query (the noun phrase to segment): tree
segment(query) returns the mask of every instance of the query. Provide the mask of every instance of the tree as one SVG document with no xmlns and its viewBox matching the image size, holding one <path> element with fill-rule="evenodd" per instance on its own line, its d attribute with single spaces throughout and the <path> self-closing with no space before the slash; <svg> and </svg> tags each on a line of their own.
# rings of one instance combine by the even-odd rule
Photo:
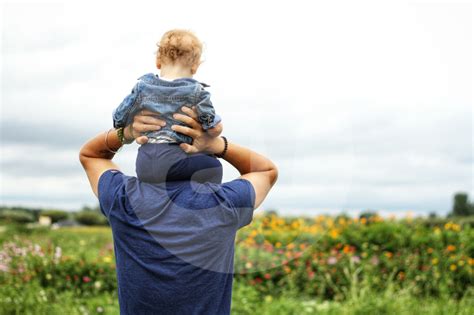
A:
<svg viewBox="0 0 474 315">
<path fill-rule="evenodd" d="M 50 217 L 52 222 L 55 223 L 59 221 L 67 219 L 69 216 L 68 212 L 59 210 L 44 210 L 42 211 L 41 211 L 40 215 Z"/>
<path fill-rule="evenodd" d="M 459 192 L 461 193 L 456 193 L 454 196 L 454 202 L 452 212 L 453 215 L 458 216 L 467 216 L 472 214 L 472 206 L 468 201 L 468 195 L 467 193 L 463 193 Z"/>
</svg>

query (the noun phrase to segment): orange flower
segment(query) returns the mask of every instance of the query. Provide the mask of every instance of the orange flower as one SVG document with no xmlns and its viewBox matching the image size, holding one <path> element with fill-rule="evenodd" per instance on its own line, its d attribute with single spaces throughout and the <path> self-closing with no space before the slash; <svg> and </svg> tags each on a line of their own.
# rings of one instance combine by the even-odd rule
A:
<svg viewBox="0 0 474 315">
<path fill-rule="evenodd" d="M 453 245 L 448 245 L 446 248 L 447 251 L 450 252 L 456 250 L 456 247 Z"/>
<path fill-rule="evenodd" d="M 387 258 L 391 258 L 393 255 L 394 254 L 388 251 L 387 252 L 386 250 L 385 255 Z"/>
<path fill-rule="evenodd" d="M 433 253 L 433 248 L 428 248 L 427 251 L 429 254 Z"/>
</svg>

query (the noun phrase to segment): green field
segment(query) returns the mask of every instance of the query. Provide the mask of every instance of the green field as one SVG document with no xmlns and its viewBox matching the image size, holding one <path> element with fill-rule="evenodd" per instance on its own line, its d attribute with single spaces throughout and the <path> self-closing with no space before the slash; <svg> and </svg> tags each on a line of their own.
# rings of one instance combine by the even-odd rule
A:
<svg viewBox="0 0 474 315">
<path fill-rule="evenodd" d="M 255 218 L 251 225 L 239 231 L 236 247 L 235 276 L 232 306 L 233 313 L 240 314 L 474 314 L 473 266 L 474 262 L 474 230 L 469 222 L 447 221 L 433 223 L 425 220 L 384 220 L 380 217 L 353 219 L 344 217 L 288 218 L 269 215 Z M 47 228 L 28 229 L 23 226 L 5 225 L 0 233 L 0 314 L 118 314 L 112 236 L 109 227 L 85 227 L 51 230 Z"/>
</svg>

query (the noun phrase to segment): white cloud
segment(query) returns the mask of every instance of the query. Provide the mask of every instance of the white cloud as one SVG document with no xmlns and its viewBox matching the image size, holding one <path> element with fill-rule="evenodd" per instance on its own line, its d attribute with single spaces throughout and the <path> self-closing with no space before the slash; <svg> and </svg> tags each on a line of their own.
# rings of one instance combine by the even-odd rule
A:
<svg viewBox="0 0 474 315">
<path fill-rule="evenodd" d="M 227 3 L 182 1 L 163 3 L 84 3 L 80 2 L 39 4 L 9 2 L 2 5 L 2 67 L 1 71 L 2 169 L 1 203 L 54 204 L 71 207 L 95 202 L 74 153 L 86 139 L 111 126 L 111 112 L 131 89 L 137 77 L 146 72 L 153 72 L 155 43 L 164 31 L 176 27 L 192 28 L 205 42 L 205 60 L 196 78 L 210 84 L 216 109 L 224 117 L 225 133 L 231 139 L 272 157 L 280 167 L 280 181 L 265 203 L 265 207 L 296 209 L 378 207 L 390 210 L 408 209 L 448 211 L 454 191 L 464 190 L 473 194 L 472 101 L 472 7 L 470 3 L 388 2 L 326 2 L 322 3 L 273 1 Z M 127 173 L 133 174 L 135 146 L 120 153 L 117 160 Z M 227 165 L 225 179 L 230 179 L 237 174 Z"/>
</svg>

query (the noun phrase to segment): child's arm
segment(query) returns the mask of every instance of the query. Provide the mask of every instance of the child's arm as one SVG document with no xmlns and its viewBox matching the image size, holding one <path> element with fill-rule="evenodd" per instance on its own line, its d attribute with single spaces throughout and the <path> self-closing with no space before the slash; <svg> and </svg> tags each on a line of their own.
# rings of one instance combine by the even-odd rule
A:
<svg viewBox="0 0 474 315">
<path fill-rule="evenodd" d="M 210 99 L 210 94 L 207 90 L 202 89 L 199 94 L 199 102 L 196 106 L 197 113 L 198 115 L 198 119 L 201 124 L 203 129 L 208 132 L 210 136 L 215 137 L 219 136 L 223 130 L 223 126 L 221 120 L 222 120 L 220 116 L 216 114 L 214 108 Z"/>
<path fill-rule="evenodd" d="M 114 110 L 113 115 L 113 124 L 114 128 L 125 127 L 131 111 L 137 99 L 139 92 L 139 81 L 133 88 L 130 94 L 126 96 L 120 105 Z"/>
</svg>

